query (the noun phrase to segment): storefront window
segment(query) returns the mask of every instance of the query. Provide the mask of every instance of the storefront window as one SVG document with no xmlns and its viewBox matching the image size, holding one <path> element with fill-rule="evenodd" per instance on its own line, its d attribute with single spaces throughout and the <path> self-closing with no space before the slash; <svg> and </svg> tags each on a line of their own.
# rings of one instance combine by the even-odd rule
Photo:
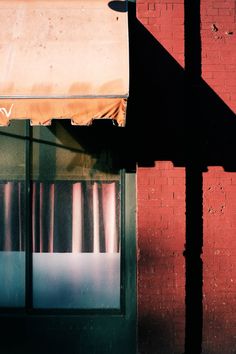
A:
<svg viewBox="0 0 236 354">
<path fill-rule="evenodd" d="M 19 122 L 0 130 L 1 145 L 5 147 L 6 154 L 0 153 L 2 172 L 0 184 L 0 277 L 2 284 L 0 291 L 0 307 L 24 307 L 27 294 L 32 300 L 32 309 L 119 309 L 121 301 L 120 291 L 121 285 L 121 174 L 119 169 L 115 167 L 112 152 L 106 144 L 95 144 L 93 133 L 85 129 L 71 129 L 69 123 L 55 123 L 50 127 L 31 127 L 31 136 L 24 138 L 24 126 L 28 122 Z M 25 212 L 25 204 L 28 197 L 29 213 Z M 26 182 L 28 178 L 30 193 L 26 193 Z M 30 286 L 26 286 L 25 279 L 31 277 Z M 24 162 L 27 158 L 29 167 L 28 174 Z M 27 235 L 27 222 L 31 226 Z M 28 153 L 25 147 L 28 140 Z M 31 259 L 30 263 L 24 260 Z"/>
</svg>

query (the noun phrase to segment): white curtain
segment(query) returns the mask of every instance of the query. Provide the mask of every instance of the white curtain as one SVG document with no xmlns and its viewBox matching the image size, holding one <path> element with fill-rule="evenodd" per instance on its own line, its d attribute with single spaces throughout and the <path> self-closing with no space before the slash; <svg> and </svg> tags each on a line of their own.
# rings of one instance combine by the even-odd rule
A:
<svg viewBox="0 0 236 354">
<path fill-rule="evenodd" d="M 76 253 L 80 252 L 107 253 L 115 253 L 119 252 L 119 230 L 120 216 L 119 193 L 119 186 L 118 182 L 72 182 L 65 181 L 61 182 L 51 183 L 33 182 L 33 199 L 32 203 L 33 221 L 33 252 L 69 252 Z"/>
<path fill-rule="evenodd" d="M 23 251 L 24 249 L 23 229 L 24 227 L 24 184 L 20 182 L 12 182 L 1 182 L 0 185 L 0 251 Z"/>
<path fill-rule="evenodd" d="M 80 252 L 107 253 L 115 253 L 119 252 L 120 207 L 119 194 L 119 183 L 115 181 L 107 182 L 75 182 L 64 181 L 55 183 L 43 182 L 32 182 L 32 243 L 34 252 L 69 252 L 76 253 Z M 23 236 L 25 207 L 24 206 L 24 183 L 18 182 L 1 182 L 0 187 L 0 250 L 5 251 L 17 251 L 24 250 L 24 241 Z"/>
</svg>

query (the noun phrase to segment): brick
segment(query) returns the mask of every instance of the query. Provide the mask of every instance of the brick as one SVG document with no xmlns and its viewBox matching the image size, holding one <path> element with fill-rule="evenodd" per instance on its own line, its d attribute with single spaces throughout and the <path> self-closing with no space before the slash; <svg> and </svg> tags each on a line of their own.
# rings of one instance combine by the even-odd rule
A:
<svg viewBox="0 0 236 354">
<path fill-rule="evenodd" d="M 146 11 L 148 11 L 148 3 L 146 2 L 142 3 L 139 3 L 137 7 L 137 9 L 140 13 Z"/>
<path fill-rule="evenodd" d="M 202 76 L 203 76 L 203 79 L 209 79 L 213 78 L 214 73 L 210 72 L 204 72 Z"/>
<path fill-rule="evenodd" d="M 149 17 L 143 17 L 142 16 L 141 21 L 143 25 L 148 25 L 149 23 Z"/>
<path fill-rule="evenodd" d="M 218 15 L 219 11 L 218 9 L 214 8 L 210 8 L 212 7 L 206 9 L 206 14 L 209 15 Z"/>
<path fill-rule="evenodd" d="M 232 87 L 236 86 L 236 78 L 235 78 L 231 76 L 232 77 L 228 77 L 227 80 L 227 86 L 232 86 Z"/>
<path fill-rule="evenodd" d="M 183 177 L 179 177 L 175 176 L 174 178 L 173 176 L 173 181 L 174 185 L 185 185 L 185 178 Z M 236 182 L 236 179 L 235 180 Z"/>
<path fill-rule="evenodd" d="M 224 71 L 225 69 L 225 65 L 223 64 L 214 65 L 212 64 L 207 64 L 209 65 L 204 65 L 203 70 L 206 71 L 215 72 L 220 71 Z"/>
<path fill-rule="evenodd" d="M 174 41 L 173 46 L 173 51 L 182 51 L 183 49 L 184 43 L 183 41 L 178 39 L 179 40 Z"/>
<path fill-rule="evenodd" d="M 172 23 L 178 25 L 184 25 L 184 19 L 181 17 L 175 17 L 173 18 L 172 19 Z"/>
<path fill-rule="evenodd" d="M 185 169 L 183 168 L 176 168 L 178 167 L 174 168 L 168 171 L 162 171 L 162 175 L 163 175 L 174 178 L 179 178 L 184 179 L 185 177 Z"/>
<path fill-rule="evenodd" d="M 166 170 L 173 169 L 173 163 L 170 161 L 156 161 L 155 164 L 155 168 L 157 169 L 164 170 L 162 169 Z"/>
<path fill-rule="evenodd" d="M 183 39 L 184 37 L 184 33 L 179 30 L 177 31 L 175 31 L 173 35 L 174 38 L 177 39 Z"/>
<path fill-rule="evenodd" d="M 213 16 L 212 20 L 215 21 L 219 22 L 220 26 L 221 24 L 221 29 L 225 27 L 223 26 L 227 23 L 233 24 L 234 26 L 234 14 L 230 15 L 218 17 L 220 16 Z M 222 9 L 221 11 L 223 11 Z"/>
<path fill-rule="evenodd" d="M 204 22 L 207 23 L 212 23 L 214 21 L 214 17 L 212 16 L 208 16 L 204 18 Z"/>
<path fill-rule="evenodd" d="M 183 4 L 175 4 L 174 2 L 173 7 L 174 16 L 176 16 L 176 13 L 180 13 L 182 17 L 184 13 L 184 8 Z"/>
<path fill-rule="evenodd" d="M 232 1 L 213 1 L 212 5 L 214 9 L 215 8 L 221 9 L 224 8 L 228 9 L 230 8 L 234 9 L 234 2 Z"/>
<path fill-rule="evenodd" d="M 226 8 L 228 9 L 221 9 L 220 7 L 219 11 L 219 15 L 222 16 L 234 16 L 233 10 L 231 9 Z"/>
<path fill-rule="evenodd" d="M 233 101 L 236 101 L 236 93 L 231 93 L 230 95 L 230 99 Z"/>
</svg>

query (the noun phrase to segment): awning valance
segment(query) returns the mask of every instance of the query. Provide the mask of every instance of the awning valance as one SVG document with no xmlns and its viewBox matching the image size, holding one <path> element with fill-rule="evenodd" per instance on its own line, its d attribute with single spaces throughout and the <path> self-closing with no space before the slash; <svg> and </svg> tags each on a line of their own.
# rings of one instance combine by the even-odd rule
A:
<svg viewBox="0 0 236 354">
<path fill-rule="evenodd" d="M 113 119 L 121 126 L 125 125 L 126 106 L 128 94 L 128 34 L 127 11 L 117 11 L 110 5 L 108 0 L 10 0 L 0 1 L 0 125 L 8 125 L 11 119 L 30 119 L 33 125 L 49 125 L 52 119 L 71 119 L 73 125 L 90 125 L 93 119 Z"/>
</svg>

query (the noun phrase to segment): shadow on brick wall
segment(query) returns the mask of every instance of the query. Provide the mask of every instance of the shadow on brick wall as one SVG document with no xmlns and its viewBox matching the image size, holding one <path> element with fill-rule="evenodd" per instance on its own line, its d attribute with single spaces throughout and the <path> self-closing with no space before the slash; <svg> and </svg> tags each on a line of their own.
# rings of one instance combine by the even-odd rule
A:
<svg viewBox="0 0 236 354">
<path fill-rule="evenodd" d="M 129 165 L 154 166 L 154 162 L 160 160 L 174 161 L 175 166 L 186 167 L 186 244 L 184 254 L 186 261 L 186 305 L 185 354 L 200 354 L 202 350 L 202 281 L 203 281 L 201 256 L 203 243 L 202 204 L 202 172 L 207 170 L 207 166 L 223 166 L 226 171 L 236 171 L 236 160 L 232 157 L 236 147 L 236 124 L 235 115 L 201 78 L 200 6 L 200 1 L 193 2 L 185 1 L 185 71 L 137 19 L 134 4 L 129 4 L 130 62 L 130 94 L 125 134 L 126 142 L 123 153 L 129 152 Z M 149 353 L 157 353 L 157 348 L 160 348 L 160 337 L 163 341 L 160 353 L 170 353 L 169 345 L 171 337 L 171 331 L 168 325 L 161 318 L 145 317 L 140 316 L 139 321 L 139 338 L 140 348 L 144 347 L 148 335 L 152 344 Z"/>
<path fill-rule="evenodd" d="M 192 63 L 184 70 L 150 33 L 136 18 L 134 4 L 129 4 L 129 31 L 130 53 L 130 93 L 127 118 L 126 137 L 131 146 L 130 157 L 143 166 L 153 166 L 155 160 L 172 160 L 176 166 L 186 166 L 187 161 L 201 164 L 203 168 L 209 165 L 221 165 L 227 170 L 236 171 L 236 161 L 232 157 L 232 152 L 236 144 L 235 134 L 236 130 L 236 124 L 235 115 L 204 81 L 199 77 L 201 66 L 197 60 L 193 65 L 192 60 L 198 55 L 194 53 L 201 50 L 200 45 L 196 49 L 188 43 L 185 49 L 186 53 L 193 51 L 193 55 L 188 55 L 188 60 Z M 189 29 L 184 31 L 186 40 L 190 31 L 191 34 L 194 30 L 192 24 Z M 196 39 L 192 33 L 188 42 L 196 44 Z M 194 5 L 190 11 L 195 11 Z"/>
</svg>

